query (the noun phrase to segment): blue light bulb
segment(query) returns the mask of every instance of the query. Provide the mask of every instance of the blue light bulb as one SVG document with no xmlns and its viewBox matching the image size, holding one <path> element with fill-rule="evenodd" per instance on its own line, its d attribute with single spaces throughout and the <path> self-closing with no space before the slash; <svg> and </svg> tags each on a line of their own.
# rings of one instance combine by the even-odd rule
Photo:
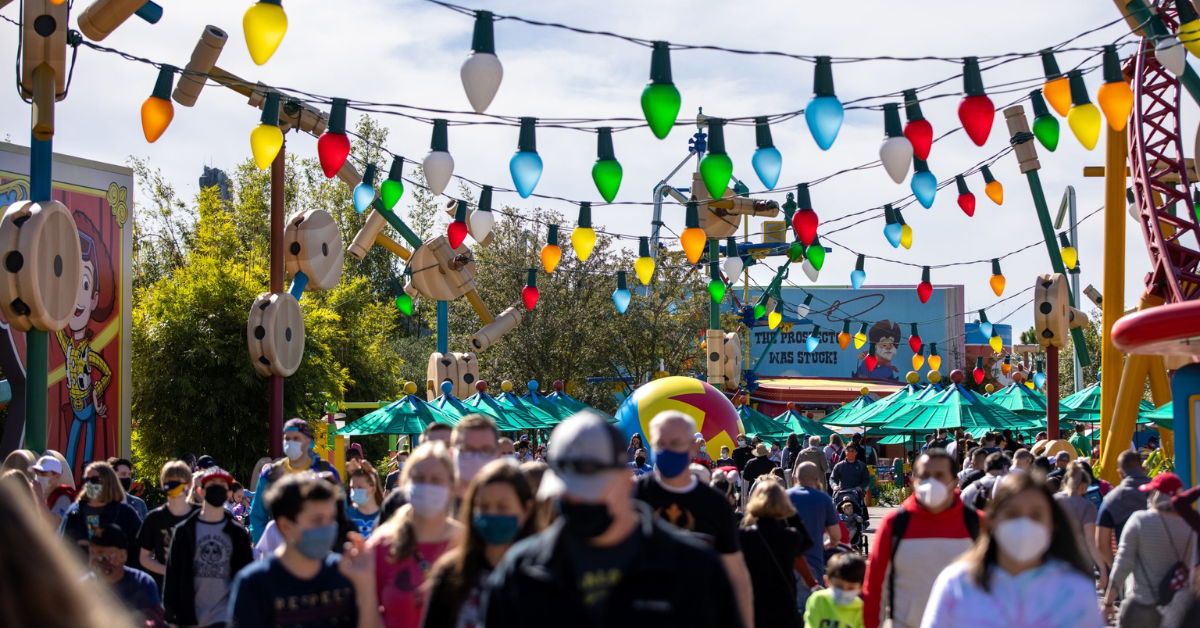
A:
<svg viewBox="0 0 1200 628">
<path fill-rule="evenodd" d="M 850 277 L 853 288 L 857 290 L 860 288 L 866 279 L 866 275 L 865 271 L 856 269 L 857 270 L 852 271 Z"/>
<path fill-rule="evenodd" d="M 992 335 L 993 329 L 993 324 L 989 322 L 980 322 L 978 328 L 980 333 L 984 335 L 985 338 L 989 338 L 989 340 Z"/>
<path fill-rule="evenodd" d="M 933 205 L 937 190 L 937 181 L 934 175 L 927 171 L 923 171 L 914 173 L 911 179 L 911 188 L 913 193 L 918 201 L 924 208 L 928 209 Z"/>
<path fill-rule="evenodd" d="M 353 193 L 353 201 L 356 212 L 361 213 L 367 209 L 373 201 L 375 197 L 375 189 L 363 181 L 355 187 Z"/>
<path fill-rule="evenodd" d="M 620 313 L 624 314 L 629 306 L 631 299 L 631 292 L 626 289 L 616 289 L 613 294 L 613 300 L 616 307 Z"/>
<path fill-rule="evenodd" d="M 773 147 L 760 148 L 756 150 L 752 158 L 752 164 L 755 171 L 760 180 L 768 190 L 773 190 L 780 176 L 782 164 L 782 157 L 778 149 Z"/>
<path fill-rule="evenodd" d="M 1034 382 L 1036 387 L 1040 389 L 1044 386 L 1046 380 L 1046 376 L 1042 373 L 1039 372 L 1034 375 Z"/>
<path fill-rule="evenodd" d="M 518 151 L 510 161 L 510 171 L 515 187 L 522 198 L 528 198 L 533 192 L 540 178 L 543 168 L 543 161 L 536 152 Z"/>
<path fill-rule="evenodd" d="M 844 108 L 836 96 L 818 96 L 811 100 L 805 110 L 805 118 L 813 138 L 822 150 L 828 150 L 836 139 L 844 118 Z"/>
<path fill-rule="evenodd" d="M 903 231 L 902 225 L 896 223 L 892 223 L 885 226 L 883 231 L 886 238 L 893 248 L 898 248 L 900 245 L 901 238 Z"/>
<path fill-rule="evenodd" d="M 806 340 L 806 347 L 808 352 L 813 352 L 819 344 L 819 337 L 815 334 L 811 334 Z"/>
</svg>

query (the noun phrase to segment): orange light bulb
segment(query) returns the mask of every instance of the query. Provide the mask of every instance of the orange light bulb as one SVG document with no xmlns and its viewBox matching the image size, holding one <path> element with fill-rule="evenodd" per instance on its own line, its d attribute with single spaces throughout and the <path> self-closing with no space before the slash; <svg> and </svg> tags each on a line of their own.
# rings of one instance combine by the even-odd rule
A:
<svg viewBox="0 0 1200 628">
<path fill-rule="evenodd" d="M 163 65 L 160 69 L 156 83 L 151 95 L 143 104 L 141 108 L 141 120 L 145 137 L 148 142 L 153 143 L 163 134 L 173 119 L 174 110 L 170 95 L 175 69 L 172 65 Z"/>
<path fill-rule="evenodd" d="M 989 283 L 996 296 L 1001 296 L 1004 292 L 1006 281 L 1005 277 L 1001 274 L 991 276 Z"/>
<path fill-rule="evenodd" d="M 702 254 L 707 241 L 707 237 L 705 231 L 696 227 L 692 227 L 684 230 L 680 237 L 680 242 L 690 264 L 694 264 L 698 262 Z"/>
<path fill-rule="evenodd" d="M 549 274 L 553 272 L 561 260 L 562 254 L 561 248 L 556 244 L 547 244 L 542 247 L 540 255 L 545 271 Z"/>
</svg>

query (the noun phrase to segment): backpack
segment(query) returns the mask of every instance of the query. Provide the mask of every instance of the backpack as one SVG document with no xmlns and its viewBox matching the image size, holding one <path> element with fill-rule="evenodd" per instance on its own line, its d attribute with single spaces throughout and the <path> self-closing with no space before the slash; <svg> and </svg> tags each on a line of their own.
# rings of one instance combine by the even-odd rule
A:
<svg viewBox="0 0 1200 628">
<path fill-rule="evenodd" d="M 892 522 L 891 539 L 891 555 L 888 562 L 894 561 L 899 545 L 903 538 L 912 513 L 902 508 L 897 513 Z M 979 514 L 974 510 L 964 504 L 962 511 L 964 523 L 972 540 L 976 540 L 980 532 L 980 521 Z M 889 603 L 888 618 L 893 620 L 894 588 L 895 570 L 893 566 L 888 575 L 888 597 Z"/>
<path fill-rule="evenodd" d="M 977 511 L 981 511 L 985 509 L 992 496 L 998 476 L 985 476 L 974 483 L 978 485 L 973 503 L 969 505 Z M 991 482 L 985 482 L 989 477 L 994 478 Z"/>
<path fill-rule="evenodd" d="M 1158 606 L 1169 606 L 1177 593 L 1189 586 L 1190 578 L 1190 571 L 1187 565 L 1181 559 L 1175 561 L 1167 570 L 1155 588 L 1155 601 Z M 1175 557 L 1181 556 L 1175 546 L 1173 538 L 1164 518 L 1159 516 L 1160 522 L 1163 526 Z M 1137 563 L 1149 580 L 1149 574 L 1139 557 Z M 1192 554 L 1189 546 L 1185 546 L 1184 558 Z"/>
</svg>

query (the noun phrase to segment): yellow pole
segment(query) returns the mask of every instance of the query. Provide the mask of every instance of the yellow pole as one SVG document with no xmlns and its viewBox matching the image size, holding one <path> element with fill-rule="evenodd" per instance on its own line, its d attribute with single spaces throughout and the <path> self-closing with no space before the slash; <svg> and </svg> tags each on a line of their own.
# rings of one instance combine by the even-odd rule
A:
<svg viewBox="0 0 1200 628">
<path fill-rule="evenodd" d="M 1101 402 L 1100 448 L 1104 451 L 1106 434 L 1110 431 L 1122 378 L 1118 376 L 1122 371 L 1124 356 L 1113 344 L 1111 338 L 1112 325 L 1123 315 L 1124 308 L 1125 258 L 1125 227 L 1127 134 L 1115 131 L 1105 124 L 1106 132 L 1104 235 L 1104 273 L 1103 280 L 1101 365 L 1103 370 L 1101 381 Z"/>
<path fill-rule="evenodd" d="M 1149 375 L 1150 362 L 1158 356 L 1140 355 L 1131 355 L 1126 359 L 1120 382 L 1114 412 L 1109 431 L 1102 434 L 1101 478 L 1113 484 L 1119 482 L 1117 459 L 1120 453 L 1128 449 L 1135 429 L 1137 416 L 1147 376 Z"/>
<path fill-rule="evenodd" d="M 465 293 L 466 298 L 482 321 L 486 325 L 491 324 L 495 319 L 486 305 L 478 294 L 476 290 L 472 289 Z"/>
<path fill-rule="evenodd" d="M 1166 368 L 1165 359 L 1161 356 L 1155 356 L 1149 367 L 1149 381 L 1152 400 L 1156 408 L 1172 401 L 1170 382 Z M 1173 431 L 1160 427 L 1159 430 L 1162 448 L 1164 457 L 1174 458 L 1173 444 Z"/>
<path fill-rule="evenodd" d="M 405 261 L 409 260 L 413 253 L 384 234 L 380 233 L 376 237 L 375 241 L 386 249 L 390 251 Z"/>
</svg>

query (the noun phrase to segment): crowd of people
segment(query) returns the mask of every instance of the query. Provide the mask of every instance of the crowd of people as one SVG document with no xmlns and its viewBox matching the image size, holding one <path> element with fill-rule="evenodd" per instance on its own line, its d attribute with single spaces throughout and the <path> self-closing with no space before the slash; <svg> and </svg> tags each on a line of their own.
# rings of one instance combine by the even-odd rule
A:
<svg viewBox="0 0 1200 628">
<path fill-rule="evenodd" d="M 714 461 L 691 416 L 670 410 L 652 418 L 644 436 L 625 437 L 601 415 L 583 413 L 562 422 L 542 444 L 534 433 L 504 437 L 489 418 L 470 414 L 453 427 L 435 422 L 381 475 L 355 444 L 346 452 L 345 477 L 313 452 L 314 436 L 308 422 L 294 418 L 284 425 L 282 459 L 261 459 L 244 486 L 209 456 L 184 455 L 163 465 L 157 479 L 166 502 L 150 510 L 131 491 L 133 464 L 123 458 L 92 462 L 84 468 L 78 488 L 66 460 L 56 452 L 16 451 L 5 460 L 0 483 L 0 569 L 0 626 L 377 627 L 629 626 L 660 625 L 837 628 L 988 626 L 1168 627 L 1200 626 L 1196 566 L 1200 487 L 1189 490 L 1170 472 L 1148 478 L 1136 450 L 1119 455 L 1121 482 L 1114 487 L 1093 477 L 1090 440 L 1070 439 L 1079 451 L 1048 456 L 1009 433 L 987 434 L 978 442 L 963 433 L 934 432 L 911 458 L 911 496 L 873 522 L 867 503 L 881 449 L 868 439 L 791 435 L 781 448 L 743 434 Z"/>
</svg>

